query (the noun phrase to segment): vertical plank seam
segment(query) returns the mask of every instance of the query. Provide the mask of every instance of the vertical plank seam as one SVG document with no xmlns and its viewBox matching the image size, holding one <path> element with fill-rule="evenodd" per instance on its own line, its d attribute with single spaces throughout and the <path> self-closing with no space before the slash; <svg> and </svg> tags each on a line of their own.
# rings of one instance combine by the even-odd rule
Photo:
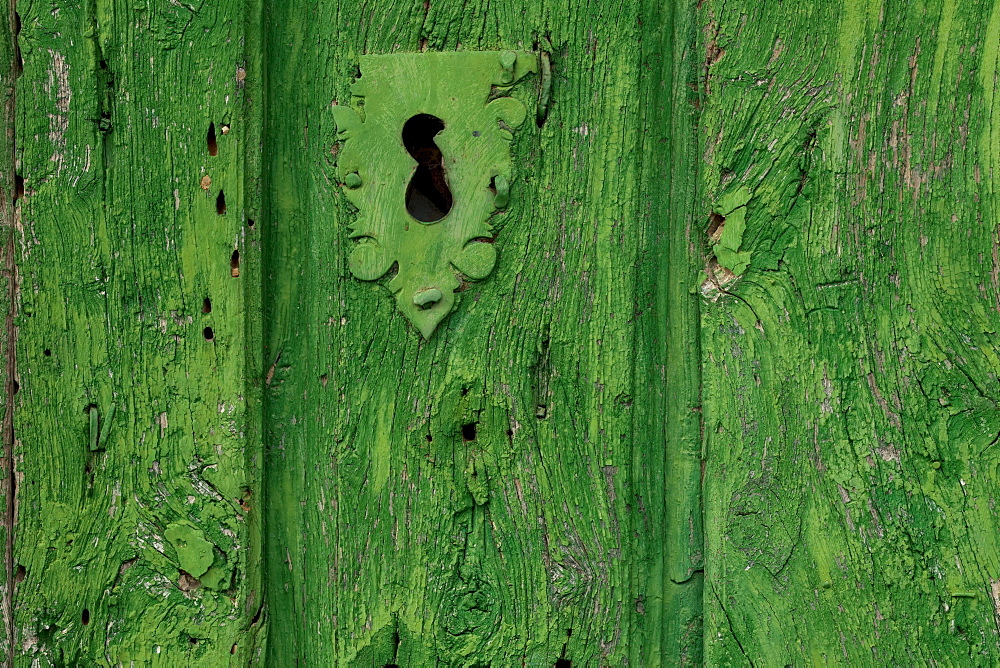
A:
<svg viewBox="0 0 1000 668">
<path fill-rule="evenodd" d="M 262 665 L 268 651 L 269 618 L 267 608 L 265 577 L 266 559 L 265 545 L 267 532 L 265 525 L 266 474 L 264 442 L 266 426 L 264 420 L 265 383 L 263 322 L 264 254 L 260 239 L 264 223 L 264 195 L 267 182 L 263 144 L 265 115 L 264 110 L 267 100 L 267 45 L 264 32 L 264 0 L 247 0 L 243 34 L 244 46 L 244 75 L 248 90 L 243 104 L 246 144 L 243 160 L 244 173 L 242 177 L 244 211 L 242 243 L 247 262 L 247 279 L 244 285 L 245 314 L 244 333 L 246 343 L 245 356 L 249 372 L 245 378 L 247 397 L 253 407 L 252 415 L 248 415 L 251 443 L 255 450 L 246 460 L 257 486 L 253 492 L 257 498 L 248 520 L 251 524 L 249 539 L 252 543 L 250 559 L 257 562 L 248 572 L 253 574 L 249 600 L 253 603 L 248 635 L 253 638 L 251 651 L 247 655 L 250 664 Z"/>
</svg>

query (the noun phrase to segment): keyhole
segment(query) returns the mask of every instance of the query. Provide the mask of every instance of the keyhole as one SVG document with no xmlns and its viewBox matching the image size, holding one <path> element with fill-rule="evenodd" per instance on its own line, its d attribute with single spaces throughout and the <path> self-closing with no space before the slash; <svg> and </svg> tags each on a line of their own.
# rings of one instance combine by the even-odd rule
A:
<svg viewBox="0 0 1000 668">
<path fill-rule="evenodd" d="M 434 141 L 434 137 L 445 128 L 442 120 L 429 114 L 419 114 L 410 118 L 403 127 L 402 136 L 403 144 L 412 157 L 419 163 L 409 184 L 406 195 L 407 210 L 412 217 L 421 222 L 432 223 L 443 219 L 452 208 L 453 198 L 447 182 L 442 153 Z"/>
</svg>

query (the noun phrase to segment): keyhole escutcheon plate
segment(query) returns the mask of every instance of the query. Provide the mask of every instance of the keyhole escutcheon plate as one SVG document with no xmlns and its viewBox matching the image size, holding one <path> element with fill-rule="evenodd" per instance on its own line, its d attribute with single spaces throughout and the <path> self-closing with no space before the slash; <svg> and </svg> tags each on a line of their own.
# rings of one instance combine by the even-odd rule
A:
<svg viewBox="0 0 1000 668">
<path fill-rule="evenodd" d="M 490 217 L 507 205 L 514 176 L 510 148 L 514 130 L 524 122 L 527 108 L 510 94 L 518 81 L 538 70 L 538 56 L 526 51 L 368 55 L 359 57 L 360 76 L 351 87 L 352 103 L 332 106 L 341 145 L 336 169 L 346 197 L 359 211 L 349 227 L 356 244 L 348 257 L 348 268 L 359 280 L 376 281 L 397 267 L 395 275 L 386 284 L 401 310 L 426 340 L 457 305 L 456 289 L 465 281 L 483 280 L 491 273 L 497 260 Z"/>
</svg>

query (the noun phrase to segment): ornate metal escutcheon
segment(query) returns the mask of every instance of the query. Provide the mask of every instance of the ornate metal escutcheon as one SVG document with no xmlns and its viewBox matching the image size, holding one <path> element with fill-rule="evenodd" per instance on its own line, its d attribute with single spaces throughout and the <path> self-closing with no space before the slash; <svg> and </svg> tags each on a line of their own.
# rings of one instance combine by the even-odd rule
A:
<svg viewBox="0 0 1000 668">
<path fill-rule="evenodd" d="M 438 325 L 455 307 L 460 278 L 477 281 L 489 276 L 497 260 L 489 217 L 507 205 L 513 175 L 510 148 L 513 129 L 524 123 L 526 107 L 508 94 L 519 78 L 539 69 L 535 53 L 507 51 L 376 55 L 360 56 L 360 78 L 352 85 L 353 106 L 335 105 L 333 111 L 342 148 L 338 154 L 338 173 L 348 200 L 359 209 L 350 233 L 358 242 L 348 259 L 349 270 L 360 280 L 373 281 L 384 277 L 395 264 L 399 270 L 387 284 L 402 312 L 428 340 Z"/>
</svg>

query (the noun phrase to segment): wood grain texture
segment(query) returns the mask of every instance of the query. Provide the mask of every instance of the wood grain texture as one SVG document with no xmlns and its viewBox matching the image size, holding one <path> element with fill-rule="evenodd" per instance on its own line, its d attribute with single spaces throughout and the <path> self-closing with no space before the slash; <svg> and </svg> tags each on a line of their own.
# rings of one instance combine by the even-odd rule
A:
<svg viewBox="0 0 1000 668">
<path fill-rule="evenodd" d="M 91 1 L 18 2 L 24 70 L 17 84 L 17 158 L 26 194 L 21 200 L 17 258 L 21 280 L 15 417 L 17 493 L 15 623 L 15 665 L 245 665 L 259 655 L 261 593 L 256 569 L 259 525 L 253 525 L 258 493 L 259 391 L 252 382 L 260 357 L 252 344 L 259 321 L 254 255 L 257 251 L 246 212 L 256 206 L 255 179 L 245 179 L 244 168 L 259 162 L 247 142 L 260 140 L 250 100 L 261 72 L 248 72 L 244 30 L 255 14 L 235 0 L 204 3 Z"/>
<path fill-rule="evenodd" d="M 15 246 L 17 219 L 16 212 L 17 186 L 15 176 L 14 127 L 14 84 L 20 70 L 20 59 L 15 47 L 13 28 L 13 7 L 7 7 L 8 11 L 0 11 L 0 310 L 4 315 L 0 336 L 0 385 L 3 389 L 3 398 L 0 402 L 0 440 L 2 447 L 0 470 L 0 505 L 3 515 L 0 525 L 0 540 L 4 551 L 0 569 L 0 653 L 6 664 L 11 660 L 13 630 L 13 538 L 12 531 L 14 505 L 13 492 L 13 407 L 16 388 L 15 350 L 16 331 L 14 322 L 17 285 Z"/>
<path fill-rule="evenodd" d="M 1000 322 L 997 173 L 1000 163 L 998 72 L 1000 3 L 982 0 L 763 3 L 704 0 L 699 11 L 704 71 L 701 124 L 703 229 L 743 221 L 739 252 L 749 252 L 749 268 L 738 277 L 709 261 L 703 285 L 702 349 L 706 448 L 706 532 L 705 661 L 711 665 L 995 665 L 1000 659 L 1000 558 L 997 545 L 1000 436 L 997 329 Z"/>
<path fill-rule="evenodd" d="M 700 648 L 700 526 L 697 501 L 698 453 L 695 321 L 694 273 L 686 259 L 686 208 L 693 206 L 693 175 L 671 152 L 690 157 L 694 149 L 689 62 L 692 24 L 631 1 L 583 7 L 579 3 L 313 2 L 294 0 L 270 7 L 266 18 L 268 77 L 265 322 L 268 568 L 271 661 L 276 665 L 552 665 L 562 657 L 578 665 L 672 665 L 697 658 Z M 514 170 L 509 207 L 493 218 L 499 261 L 491 277 L 460 292 L 462 303 L 426 342 L 398 312 L 386 288 L 353 279 L 346 268 L 352 212 L 336 179 L 337 144 L 331 105 L 346 103 L 361 53 L 412 52 L 422 50 L 545 50 L 551 53 L 552 87 L 547 119 L 518 129 L 512 147 Z M 512 93 L 533 107 L 538 79 L 526 78 Z M 666 312 L 677 298 L 687 304 L 666 325 Z M 670 375 L 669 364 L 681 370 L 668 387 L 650 381 Z M 677 193 L 683 204 L 673 209 L 665 192 Z M 681 128 L 690 144 L 670 139 Z M 678 335 L 667 355 L 665 338 Z"/>
</svg>

